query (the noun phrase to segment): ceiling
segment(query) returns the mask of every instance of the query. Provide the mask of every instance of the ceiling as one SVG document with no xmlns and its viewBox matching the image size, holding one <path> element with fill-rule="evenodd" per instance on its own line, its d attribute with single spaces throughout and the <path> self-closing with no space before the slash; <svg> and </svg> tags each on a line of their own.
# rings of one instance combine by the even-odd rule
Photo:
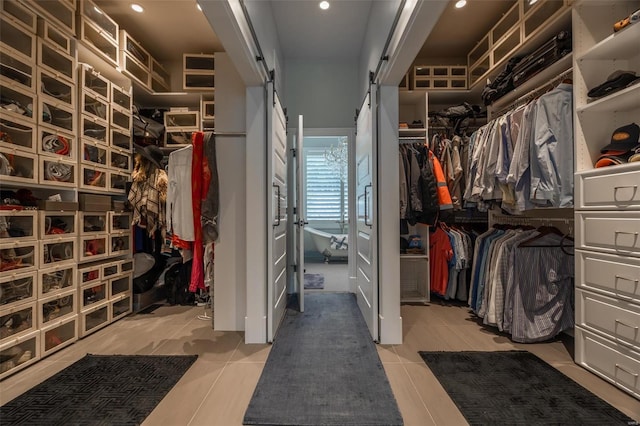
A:
<svg viewBox="0 0 640 426">
<path fill-rule="evenodd" d="M 363 43 L 372 2 L 381 0 L 332 0 L 330 9 L 321 11 L 316 0 L 270 0 L 284 58 L 298 59 L 303 58 L 344 58 L 358 56 Z M 151 55 L 162 63 L 181 61 L 183 53 L 205 53 L 223 51 L 223 47 L 205 17 L 196 6 L 196 0 L 134 0 L 145 9 L 143 13 L 136 13 L 130 7 L 132 0 L 95 0 L 96 4 L 147 49 Z M 418 56 L 420 58 L 466 58 L 467 53 L 509 8 L 516 0 L 469 0 L 465 8 L 457 9 L 453 6 L 455 0 L 448 0 L 450 5 L 446 8 Z"/>
</svg>

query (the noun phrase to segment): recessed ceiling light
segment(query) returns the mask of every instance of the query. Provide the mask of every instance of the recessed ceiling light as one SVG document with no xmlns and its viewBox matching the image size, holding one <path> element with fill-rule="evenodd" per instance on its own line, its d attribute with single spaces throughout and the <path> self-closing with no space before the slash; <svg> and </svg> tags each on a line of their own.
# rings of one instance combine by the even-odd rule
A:
<svg viewBox="0 0 640 426">
<path fill-rule="evenodd" d="M 457 8 L 461 8 L 465 6 L 467 2 L 466 0 L 459 0 L 455 3 L 455 7 Z"/>
<path fill-rule="evenodd" d="M 322 1 L 319 3 L 319 7 L 323 10 L 327 10 L 330 6 L 329 2 L 325 0 L 326 1 Z"/>
<path fill-rule="evenodd" d="M 138 4 L 134 3 L 131 6 L 131 8 L 135 11 L 139 13 L 142 13 L 144 11 L 143 7 Z"/>
<path fill-rule="evenodd" d="M 202 11 L 202 9 L 200 5 L 198 4 L 196 4 L 197 9 L 200 11 Z"/>
<path fill-rule="evenodd" d="M 529 5 L 531 5 L 535 4 L 538 0 L 529 0 Z"/>
</svg>

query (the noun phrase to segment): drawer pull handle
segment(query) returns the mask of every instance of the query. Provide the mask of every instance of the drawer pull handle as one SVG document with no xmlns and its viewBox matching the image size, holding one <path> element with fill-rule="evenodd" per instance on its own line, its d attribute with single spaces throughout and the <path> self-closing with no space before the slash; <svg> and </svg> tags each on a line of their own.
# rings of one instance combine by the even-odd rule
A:
<svg viewBox="0 0 640 426">
<path fill-rule="evenodd" d="M 615 322 L 616 323 L 620 324 L 633 329 L 636 330 L 640 329 L 639 328 L 638 326 L 633 326 L 626 323 L 620 320 L 616 319 Z"/>
<path fill-rule="evenodd" d="M 625 235 L 630 235 L 634 237 L 634 241 L 632 245 L 630 246 L 635 247 L 638 237 L 639 232 L 619 231 L 614 231 L 614 241 L 615 245 L 619 245 L 617 243 L 618 235 L 622 234 Z"/>
<path fill-rule="evenodd" d="M 637 286 L 640 281 L 639 279 L 635 279 L 635 280 L 631 278 L 624 277 L 619 275 L 617 275 L 615 276 L 616 280 L 620 279 L 621 280 L 629 281 L 635 283 Z"/>
<path fill-rule="evenodd" d="M 617 368 L 637 378 L 638 377 L 638 373 L 634 373 L 629 370 L 626 368 L 616 363 L 615 366 Z"/>
<path fill-rule="evenodd" d="M 639 185 L 626 185 L 622 186 L 615 186 L 614 189 L 614 198 L 617 202 L 617 191 L 620 189 L 624 189 L 629 188 L 633 190 L 631 197 L 627 200 L 622 200 L 625 201 L 633 201 L 637 192 L 638 186 Z"/>
</svg>

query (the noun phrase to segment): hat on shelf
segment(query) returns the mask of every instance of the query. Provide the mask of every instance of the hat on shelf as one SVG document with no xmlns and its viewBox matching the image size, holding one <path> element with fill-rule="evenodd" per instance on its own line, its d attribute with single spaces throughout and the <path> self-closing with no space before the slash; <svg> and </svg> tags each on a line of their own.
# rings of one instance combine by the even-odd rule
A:
<svg viewBox="0 0 640 426">
<path fill-rule="evenodd" d="M 636 157 L 640 151 L 640 128 L 635 122 L 616 129 L 612 135 L 610 143 L 601 149 L 601 155 L 596 162 L 595 167 L 597 168 L 621 164 L 634 161 L 640 161 L 640 158 L 630 159 Z"/>
<path fill-rule="evenodd" d="M 161 169 L 163 168 L 161 164 L 165 155 L 162 152 L 157 146 L 153 145 L 148 145 L 144 147 L 136 144 L 135 147 L 135 152 L 140 154 L 140 155 L 148 160 Z"/>
<path fill-rule="evenodd" d="M 632 13 L 628 16 L 621 20 L 614 23 L 614 32 L 617 32 L 624 28 L 637 22 L 640 21 L 640 9 Z"/>
<path fill-rule="evenodd" d="M 625 88 L 638 81 L 639 78 L 634 71 L 629 71 L 617 70 L 608 76 L 605 82 L 589 90 L 588 97 L 593 98 L 597 98 L 605 96 Z"/>
</svg>

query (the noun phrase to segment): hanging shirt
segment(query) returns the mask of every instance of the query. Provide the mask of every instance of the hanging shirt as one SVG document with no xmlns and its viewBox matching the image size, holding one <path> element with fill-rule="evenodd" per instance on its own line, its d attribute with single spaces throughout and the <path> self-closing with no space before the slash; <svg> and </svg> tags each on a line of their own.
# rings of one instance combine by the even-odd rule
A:
<svg viewBox="0 0 640 426">
<path fill-rule="evenodd" d="M 507 178 L 507 183 L 513 186 L 516 200 L 516 209 L 520 211 L 528 210 L 534 207 L 530 200 L 531 179 L 530 168 L 530 147 L 533 134 L 533 123 L 535 119 L 536 111 L 536 100 L 526 106 L 523 113 L 522 124 L 517 139 L 512 160 Z"/>
<path fill-rule="evenodd" d="M 438 227 L 429 237 L 430 280 L 430 285 L 431 291 L 443 297 L 446 293 L 448 281 L 449 263 L 453 255 L 452 249 L 448 235 L 442 229 Z"/>
<path fill-rule="evenodd" d="M 193 147 L 191 145 L 184 148 L 171 152 L 168 163 L 168 178 L 169 182 L 166 203 L 168 228 L 173 235 L 184 241 L 190 242 L 195 240 L 194 221 L 192 202 L 192 189 L 191 180 L 192 158 Z"/>
</svg>

